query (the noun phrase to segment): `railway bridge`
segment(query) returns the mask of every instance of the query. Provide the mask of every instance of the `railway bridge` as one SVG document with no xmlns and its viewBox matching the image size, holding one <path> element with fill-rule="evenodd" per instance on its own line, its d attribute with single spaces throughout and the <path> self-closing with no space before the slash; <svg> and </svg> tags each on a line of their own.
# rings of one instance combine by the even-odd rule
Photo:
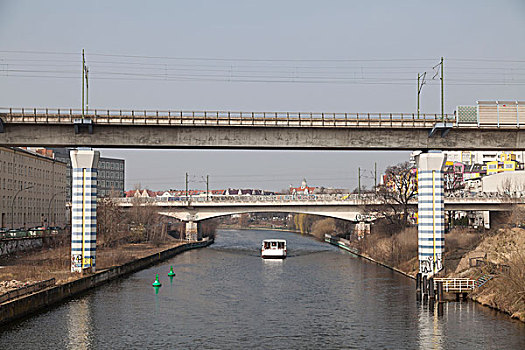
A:
<svg viewBox="0 0 525 350">
<path fill-rule="evenodd" d="M 444 232 L 443 167 L 445 160 L 439 150 L 525 150 L 525 123 L 523 102 L 502 103 L 495 101 L 481 104 L 466 113 L 475 117 L 464 118 L 459 106 L 456 115 L 417 115 L 409 113 L 322 113 L 272 112 L 192 111 L 161 111 L 111 110 L 103 109 L 81 110 L 50 108 L 0 108 L 0 145 L 8 147 L 19 146 L 125 148 L 263 149 L 304 150 L 424 150 L 418 158 L 418 227 L 420 272 L 431 276 L 442 268 L 442 255 L 444 248 Z M 96 235 L 96 191 L 98 152 L 88 149 L 79 149 L 71 152 L 73 170 L 72 233 L 72 271 L 95 269 Z"/>
</svg>

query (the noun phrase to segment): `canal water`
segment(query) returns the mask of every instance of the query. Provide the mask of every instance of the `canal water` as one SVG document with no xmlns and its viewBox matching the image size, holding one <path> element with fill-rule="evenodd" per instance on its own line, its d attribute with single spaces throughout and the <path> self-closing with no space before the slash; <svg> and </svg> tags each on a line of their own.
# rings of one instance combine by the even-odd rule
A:
<svg viewBox="0 0 525 350">
<path fill-rule="evenodd" d="M 415 282 L 399 274 L 351 255 L 332 246 L 298 234 L 273 231 L 235 230 L 219 230 L 215 244 L 207 248 L 185 252 L 166 262 L 105 285 L 86 294 L 0 330 L 0 349 L 127 349 L 150 348 L 177 349 L 460 349 L 525 349 L 525 326 L 499 313 L 471 302 L 446 303 L 442 317 L 426 305 L 415 301 Z M 282 238 L 288 241 L 288 258 L 283 261 L 260 259 L 260 241 L 269 238 Z M 163 284 L 157 295 L 151 285 L 157 272 Z M 171 282 L 167 275 L 170 265 L 174 266 L 176 276 Z"/>
</svg>

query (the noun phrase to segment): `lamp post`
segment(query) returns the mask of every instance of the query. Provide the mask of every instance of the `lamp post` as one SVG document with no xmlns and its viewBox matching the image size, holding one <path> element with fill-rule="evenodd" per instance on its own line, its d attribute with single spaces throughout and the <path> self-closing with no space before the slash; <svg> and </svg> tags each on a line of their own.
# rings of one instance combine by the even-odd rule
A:
<svg viewBox="0 0 525 350">
<path fill-rule="evenodd" d="M 51 226 L 50 225 L 51 215 L 51 204 L 54 198 L 59 194 L 67 192 L 67 190 L 64 190 L 57 192 L 53 194 L 53 195 L 49 201 L 48 208 L 48 218 L 47 227 Z M 53 217 L 54 215 L 55 208 L 53 205 Z"/>
<path fill-rule="evenodd" d="M 17 191 L 13 198 L 11 208 L 11 229 L 14 229 L 14 205 L 16 198 L 20 192 L 24 191 L 25 190 L 33 188 L 35 186 L 28 186 L 24 188 L 21 185 L 21 189 Z"/>
</svg>

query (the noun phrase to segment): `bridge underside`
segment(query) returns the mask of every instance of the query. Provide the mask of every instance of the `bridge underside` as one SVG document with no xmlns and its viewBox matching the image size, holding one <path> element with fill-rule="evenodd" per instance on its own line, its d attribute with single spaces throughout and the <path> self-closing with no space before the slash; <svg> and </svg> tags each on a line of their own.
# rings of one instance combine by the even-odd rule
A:
<svg viewBox="0 0 525 350">
<path fill-rule="evenodd" d="M 139 125 L 93 125 L 92 134 L 82 127 L 77 135 L 73 125 L 56 124 L 4 124 L 4 132 L 0 133 L 0 145 L 5 146 L 84 147 L 107 148 L 169 148 L 234 149 L 339 150 L 412 150 L 416 149 L 467 150 L 525 150 L 525 129 L 471 128 L 452 128 L 444 138 L 439 135 L 429 136 L 429 128 L 325 127 L 239 126 L 190 126 L 186 125 L 174 126 Z"/>
<path fill-rule="evenodd" d="M 250 213 L 272 213 L 276 212 L 283 213 L 292 213 L 317 215 L 352 221 L 356 221 L 363 211 L 357 207 L 324 207 L 302 206 L 278 206 L 272 207 L 250 206 L 242 206 L 238 207 L 218 207 L 192 209 L 180 208 L 172 208 L 160 211 L 158 214 L 175 218 L 184 221 L 199 221 L 227 215 Z"/>
</svg>

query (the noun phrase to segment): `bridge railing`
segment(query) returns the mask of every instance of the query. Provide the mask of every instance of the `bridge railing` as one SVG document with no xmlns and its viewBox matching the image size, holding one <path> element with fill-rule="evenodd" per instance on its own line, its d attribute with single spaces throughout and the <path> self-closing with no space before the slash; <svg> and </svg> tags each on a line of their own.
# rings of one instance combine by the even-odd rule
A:
<svg viewBox="0 0 525 350">
<path fill-rule="evenodd" d="M 383 202 L 383 198 L 372 193 L 365 194 L 320 194 L 298 195 L 213 195 L 178 196 L 162 197 L 137 197 L 115 198 L 122 203 L 146 203 L 169 202 L 192 202 L 196 203 L 209 202 L 215 203 L 228 202 L 327 202 L 336 201 L 347 202 L 368 203 L 370 204 Z M 483 200 L 492 199 L 502 203 L 511 202 L 522 203 L 525 198 L 525 192 L 514 192 L 510 193 L 476 193 L 446 194 L 445 196 L 449 201 L 469 199 L 474 200 Z M 417 206 L 417 197 L 408 202 Z"/>
<path fill-rule="evenodd" d="M 115 198 L 122 203 L 144 203 L 167 202 L 212 202 L 216 203 L 227 202 L 319 202 L 342 201 L 363 202 L 371 200 L 372 201 L 378 198 L 372 194 L 312 194 L 310 195 L 212 195 L 208 196 L 203 195 L 191 196 L 152 197 L 137 197 Z"/>
<path fill-rule="evenodd" d="M 398 113 L 328 113 L 306 112 L 250 112 L 228 111 L 182 111 L 160 110 L 135 110 L 91 109 L 83 111 L 79 109 L 35 108 L 0 108 L 0 115 L 8 123 L 67 124 L 82 118 L 89 118 L 96 124 L 113 124 L 120 125 L 124 124 L 153 125 L 191 125 L 248 126 L 327 127 L 371 127 L 430 128 L 441 121 L 455 125 L 456 121 L 454 115 L 445 115 L 443 119 L 440 114 L 424 114 Z"/>
</svg>

